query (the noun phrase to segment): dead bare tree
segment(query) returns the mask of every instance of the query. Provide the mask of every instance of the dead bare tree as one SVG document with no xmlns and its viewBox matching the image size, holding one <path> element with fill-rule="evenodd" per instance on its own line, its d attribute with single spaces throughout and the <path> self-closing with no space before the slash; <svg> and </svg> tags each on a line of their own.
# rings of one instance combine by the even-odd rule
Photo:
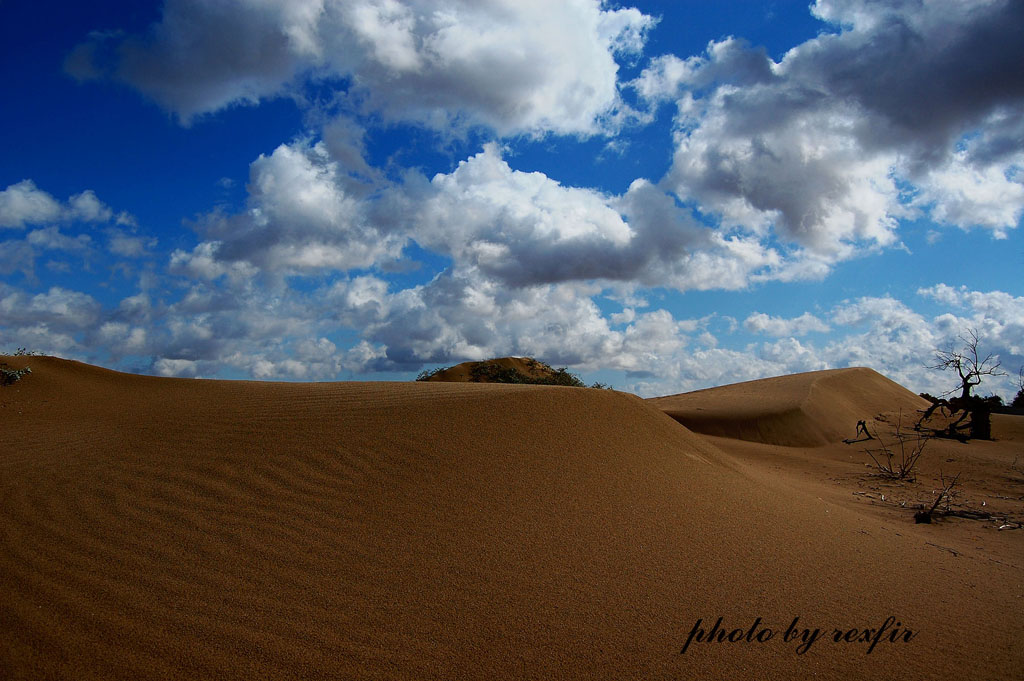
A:
<svg viewBox="0 0 1024 681">
<path fill-rule="evenodd" d="M 976 329 L 967 329 L 968 337 L 958 336 L 964 344 L 963 349 L 955 350 L 952 344 L 947 350 L 936 351 L 937 363 L 927 368 L 948 371 L 956 371 L 960 379 L 960 386 L 952 389 L 941 396 L 945 397 L 951 395 L 960 389 L 960 399 L 965 400 L 969 398 L 972 389 L 981 383 L 983 376 L 1005 376 L 1006 372 L 1000 371 L 1000 362 L 994 355 L 990 354 L 981 359 L 978 350 L 980 338 Z"/>
<path fill-rule="evenodd" d="M 942 394 L 924 413 L 914 428 L 920 430 L 925 422 L 939 409 L 947 411 L 951 420 L 944 428 L 935 431 L 935 435 L 965 440 L 969 438 L 990 439 L 991 433 L 990 417 L 992 405 L 990 401 L 971 394 L 972 390 L 982 383 L 984 376 L 1006 376 L 1005 372 L 1001 371 L 999 359 L 991 354 L 982 357 L 979 353 L 980 337 L 976 329 L 968 329 L 967 336 L 959 335 L 963 345 L 959 350 L 952 343 L 947 350 L 935 351 L 936 363 L 927 368 L 946 371 L 955 371 L 959 378 L 959 385 Z M 953 396 L 959 390 L 959 396 Z"/>
</svg>

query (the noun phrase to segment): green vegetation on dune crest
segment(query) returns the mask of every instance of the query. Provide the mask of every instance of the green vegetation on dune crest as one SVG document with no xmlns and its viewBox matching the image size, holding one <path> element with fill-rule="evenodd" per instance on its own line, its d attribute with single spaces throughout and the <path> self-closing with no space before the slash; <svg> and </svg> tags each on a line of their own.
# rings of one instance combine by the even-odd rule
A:
<svg viewBox="0 0 1024 681">
<path fill-rule="evenodd" d="M 470 362 L 452 367 L 441 367 L 421 372 L 417 377 L 416 381 L 440 381 L 457 380 L 481 383 L 529 384 L 538 385 L 555 385 L 575 387 L 588 387 L 580 378 L 565 367 L 554 369 L 546 363 L 530 358 L 514 359 L 515 365 L 511 364 L 508 357 L 477 362 Z M 610 388 L 610 386 L 595 382 L 591 388 Z M 452 371 L 461 369 L 465 371 Z"/>
</svg>

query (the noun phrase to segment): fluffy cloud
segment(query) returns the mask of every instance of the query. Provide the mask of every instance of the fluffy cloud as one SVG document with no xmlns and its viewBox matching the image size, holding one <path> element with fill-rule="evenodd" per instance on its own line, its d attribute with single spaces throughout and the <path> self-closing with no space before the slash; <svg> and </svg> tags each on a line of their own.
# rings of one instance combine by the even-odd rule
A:
<svg viewBox="0 0 1024 681">
<path fill-rule="evenodd" d="M 392 119 L 414 120 L 442 128 L 461 119 L 493 127 L 502 134 L 522 132 L 594 133 L 600 128 L 600 119 L 618 107 L 616 52 L 638 53 L 653 20 L 634 9 L 602 9 L 599 0 L 575 0 L 553 3 L 536 0 L 496 0 L 488 3 L 459 0 L 402 1 L 398 0 L 300 0 L 272 2 L 247 0 L 213 3 L 196 0 L 167 0 L 161 20 L 144 35 L 94 34 L 70 54 L 65 68 L 80 79 L 108 75 L 133 85 L 186 122 L 197 115 L 290 92 L 300 76 L 344 81 L 354 99 Z"/>
<path fill-rule="evenodd" d="M 91 189 L 72 196 L 65 202 L 61 202 L 45 191 L 38 188 L 32 180 L 27 179 L 9 186 L 0 193 L 0 227 L 23 228 L 29 225 L 47 225 L 51 223 L 77 221 L 92 223 L 110 222 L 115 217 L 113 211 L 100 200 Z M 133 219 L 128 215 L 123 213 L 116 218 L 120 221 Z"/>
<path fill-rule="evenodd" d="M 1008 399 L 1017 391 L 1013 380 L 1024 359 L 1024 299 L 1001 292 L 981 292 L 941 285 L 920 290 L 919 295 L 936 300 L 951 309 L 931 317 L 892 297 L 864 297 L 838 304 L 828 314 L 829 337 L 819 344 L 786 336 L 770 342 L 748 345 L 742 348 L 698 347 L 660 357 L 656 377 L 641 380 L 627 387 L 645 395 L 667 394 L 738 381 L 804 371 L 867 365 L 914 391 L 941 394 L 956 386 L 956 377 L 928 368 L 937 349 L 963 345 L 961 337 L 969 329 L 977 329 L 982 341 L 980 351 L 997 357 L 1011 376 L 991 377 L 980 388 L 982 394 L 997 393 Z M 798 333 L 800 326 L 826 324 L 822 321 L 795 323 L 816 318 L 807 313 L 788 321 L 754 313 L 745 324 L 748 329 L 774 326 L 781 333 L 786 325 Z M 729 344 L 728 335 L 721 335 L 718 341 Z"/>
<path fill-rule="evenodd" d="M 172 268 L 197 277 L 213 279 L 232 271 L 241 276 L 249 276 L 257 270 L 279 273 L 367 268 L 383 260 L 393 260 L 400 255 L 404 239 L 380 231 L 371 224 L 366 214 L 368 205 L 359 194 L 366 191 L 331 158 L 323 141 L 313 145 L 301 143 L 281 145 L 269 156 L 262 155 L 251 164 L 248 209 L 235 215 L 211 214 L 198 226 L 205 240 L 190 253 L 180 250 L 172 254 Z"/>
<path fill-rule="evenodd" d="M 17 272 L 22 272 L 26 278 L 34 278 L 35 253 L 32 247 L 25 240 L 7 240 L 0 242 L 0 274 L 8 275 Z"/>
<path fill-rule="evenodd" d="M 146 329 L 141 327 L 133 327 L 126 323 L 110 321 L 101 325 L 96 332 L 96 342 L 110 349 L 112 355 L 116 358 L 126 355 L 133 355 L 144 354 L 149 348 Z"/>
<path fill-rule="evenodd" d="M 997 291 L 983 292 L 940 285 L 919 290 L 919 295 L 938 301 L 947 307 L 947 311 L 930 317 L 891 297 L 866 297 L 837 306 L 833 311 L 831 320 L 841 335 L 821 348 L 821 353 L 835 366 L 870 366 L 914 390 L 940 394 L 956 386 L 956 377 L 928 368 L 937 349 L 963 346 L 963 337 L 969 329 L 977 330 L 981 339 L 980 352 L 994 354 L 1013 375 L 1024 359 L 1024 298 Z M 1009 376 L 988 378 L 980 390 L 982 394 L 997 393 L 1010 398 L 1016 391 Z"/>
<path fill-rule="evenodd" d="M 938 286 L 920 292 L 945 309 L 931 317 L 894 298 L 863 298 L 790 318 L 743 310 L 743 330 L 767 336 L 747 345 L 723 317 L 682 318 L 656 306 L 650 289 L 739 289 L 764 281 L 822 278 L 836 261 L 899 242 L 898 220 L 927 213 L 938 222 L 1006 234 L 1018 224 L 1024 207 L 1021 45 L 1012 33 L 1024 20 L 1019 2 L 993 0 L 974 4 L 819 0 L 812 11 L 836 27 L 774 61 L 764 51 L 732 38 L 712 43 L 704 56 L 655 58 L 633 85 L 641 99 L 677 105 L 671 170 L 659 181 L 637 179 L 619 194 L 566 185 L 543 173 L 515 170 L 496 143 L 431 177 L 398 165 L 370 166 L 368 126 L 412 121 L 455 136 L 478 124 L 499 135 L 597 134 L 622 113 L 616 56 L 640 53 L 651 19 L 632 9 L 611 9 L 596 0 L 532 1 L 266 0 L 167 0 L 161 21 L 143 35 L 95 34 L 68 58 L 67 69 L 82 77 L 114 77 L 132 85 L 187 122 L 196 116 L 277 96 L 302 97 L 304 84 L 318 83 L 336 117 L 306 139 L 294 140 L 252 161 L 244 209 L 215 211 L 195 222 L 199 242 L 172 252 L 163 269 L 153 265 L 136 294 L 107 309 L 85 293 L 0 288 L 0 337 L 45 350 L 152 358 L 151 371 L 164 375 L 323 379 L 350 372 L 415 371 L 423 365 L 511 354 L 532 355 L 577 368 L 626 371 L 630 388 L 649 396 L 770 375 L 854 364 L 872 366 L 915 389 L 934 390 L 941 381 L 922 369 L 933 350 L 975 326 L 1008 363 L 1022 359 L 1021 298 Z M 93 242 L 60 231 L 68 221 L 101 222 L 110 254 L 146 259 L 154 243 L 135 234 L 130 216 L 117 215 L 88 190 L 61 202 L 26 180 L 0 192 L 0 225 L 28 232 L 0 250 L 0 273 L 31 272 L 35 249 L 82 250 Z M 387 274 L 412 242 L 445 258 L 448 267 L 423 284 L 400 289 Z M 604 311 L 600 295 L 629 305 L 617 314 Z"/>
<path fill-rule="evenodd" d="M 83 251 L 89 248 L 91 243 L 91 237 L 87 234 L 81 234 L 76 237 L 72 237 L 62 234 L 56 226 L 51 226 L 31 231 L 26 238 L 27 243 L 36 247 L 50 250 Z"/>
<path fill-rule="evenodd" d="M 471 269 L 445 271 L 426 284 L 407 289 L 391 290 L 387 282 L 373 274 L 345 278 L 307 294 L 278 289 L 276 298 L 254 280 L 224 280 L 216 287 L 203 283 L 193 285 L 180 300 L 150 316 L 148 299 L 137 299 L 123 302 L 119 323 L 105 328 L 126 338 L 137 327 L 148 328 L 144 341 L 155 359 L 154 371 L 167 375 L 214 375 L 230 366 L 253 377 L 336 378 L 340 372 L 415 371 L 426 362 L 446 362 L 505 354 L 534 355 L 558 364 L 595 367 L 604 366 L 639 372 L 652 371 L 663 352 L 674 352 L 686 344 L 686 335 L 698 327 L 693 321 L 676 320 L 665 309 L 637 314 L 615 331 L 591 298 L 601 290 L 589 285 L 555 284 L 507 288 Z M 325 335 L 341 329 L 358 329 L 360 339 L 346 348 Z"/>
<path fill-rule="evenodd" d="M 867 366 L 888 374 L 894 379 L 907 385 L 933 384 L 925 367 L 932 357 L 935 348 L 939 347 L 942 337 L 925 316 L 915 311 L 902 301 L 889 297 L 864 297 L 837 306 L 831 317 L 832 323 L 847 333 L 825 347 L 825 352 L 840 366 Z"/>
<path fill-rule="evenodd" d="M 82 332 L 93 327 L 102 314 L 101 304 L 88 294 L 53 286 L 46 292 L 33 295 L 6 285 L 0 284 L 0 316 L 5 326 L 41 326 L 54 331 L 64 333 L 75 333 Z"/>
<path fill-rule="evenodd" d="M 729 233 L 701 226 L 673 197 L 645 179 L 635 180 L 623 195 L 607 195 L 592 189 L 564 186 L 541 172 L 526 173 L 512 169 L 502 157 L 496 144 L 487 144 L 482 152 L 460 163 L 453 172 L 397 187 L 386 212 L 415 216 L 405 220 L 410 238 L 422 245 L 452 257 L 457 268 L 472 269 L 501 284 L 516 287 L 569 282 L 592 282 L 617 287 L 665 287 L 679 290 L 738 289 L 757 281 L 820 278 L 828 269 L 823 261 L 807 254 L 785 255 L 755 236 Z"/>
<path fill-rule="evenodd" d="M 652 102 L 673 98 L 677 103 L 676 152 L 665 186 L 720 217 L 724 226 L 764 235 L 770 231 L 827 261 L 849 257 L 859 249 L 894 244 L 898 219 L 912 215 L 915 209 L 929 210 L 937 220 L 962 227 L 983 226 L 1001 234 L 1017 225 L 1024 210 L 1024 190 L 1022 186 L 1024 85 L 1018 65 L 1024 61 L 1024 46 L 1015 29 L 1024 21 L 1024 6 L 1011 0 L 966 3 L 950 0 L 884 3 L 865 0 L 819 0 L 812 8 L 816 15 L 841 27 L 839 33 L 823 34 L 789 51 L 779 63 L 734 38 L 710 44 L 706 56 L 682 60 L 673 56 L 658 58 L 633 84 L 639 94 Z"/>
<path fill-rule="evenodd" d="M 427 189 L 409 197 L 417 206 L 413 238 L 423 245 L 451 255 L 461 266 L 476 268 L 489 277 L 512 286 L 599 279 L 614 280 L 652 279 L 659 263 L 671 265 L 686 253 L 686 248 L 708 238 L 674 205 L 673 200 L 642 179 L 635 182 L 623 197 L 610 197 L 588 189 L 565 187 L 543 174 L 514 171 L 501 157 L 495 145 L 488 145 L 481 153 L 459 164 L 454 172 L 435 176 Z"/>
<path fill-rule="evenodd" d="M 978 226 L 990 229 L 997 238 L 1006 238 L 1007 230 L 1016 227 L 1024 213 L 1024 184 L 1020 169 L 1011 170 L 996 164 L 977 166 L 969 162 L 967 152 L 961 152 L 951 156 L 944 164 L 930 171 L 920 186 L 920 193 L 915 199 L 915 203 L 929 209 L 934 220 L 949 225 Z M 1017 162 L 1024 161 L 1024 154 L 1017 154 Z"/>
<path fill-rule="evenodd" d="M 111 209 L 100 201 L 92 190 L 88 190 L 73 196 L 68 200 L 69 218 L 90 222 L 108 222 L 114 217 Z"/>
<path fill-rule="evenodd" d="M 789 319 L 751 312 L 743 329 L 775 336 L 770 340 L 742 345 L 727 320 L 714 315 L 700 319 L 677 318 L 665 309 L 603 313 L 594 300 L 602 291 L 591 285 L 564 283 L 513 288 L 502 286 L 472 268 L 446 271 L 424 285 L 398 290 L 374 274 L 345 278 L 307 294 L 281 288 L 272 293 L 252 279 L 223 280 L 219 286 L 195 282 L 176 303 L 155 303 L 144 292 L 126 298 L 110 310 L 86 294 L 56 287 L 36 295 L 5 285 L 0 291 L 0 341 L 9 347 L 24 346 L 79 358 L 149 356 L 154 374 L 192 376 L 244 375 L 256 378 L 335 379 L 347 372 L 416 371 L 425 363 L 443 363 L 505 355 L 530 355 L 580 370 L 611 369 L 626 372 L 627 379 L 617 387 L 651 396 L 794 372 L 849 366 L 870 366 L 914 390 L 939 393 L 949 388 L 950 377 L 926 368 L 935 350 L 956 343 L 966 329 L 978 329 L 985 353 L 993 352 L 1013 374 L 1024 358 L 1024 298 L 1001 292 L 985 292 L 940 285 L 920 290 L 920 297 L 941 305 L 938 314 L 925 315 L 910 302 L 887 297 L 865 297 L 841 303 L 822 316 L 806 313 Z M 981 390 L 1010 396 L 1014 391 L 1009 378 L 988 380 Z M 357 329 L 356 339 L 341 342 L 330 336 L 340 329 Z M 828 337 L 806 340 L 805 334 L 829 331 Z"/>
<path fill-rule="evenodd" d="M 299 364 L 292 355 L 292 344 L 316 336 L 320 312 L 296 294 L 281 290 L 276 297 L 251 281 L 241 282 L 227 281 L 217 288 L 203 282 L 192 285 L 179 300 L 154 311 L 147 297 L 135 297 L 122 301 L 118 315 L 124 322 L 115 328 L 130 336 L 132 326 L 145 329 L 145 347 L 152 358 L 154 371 L 163 375 L 210 376 L 234 369 L 252 377 L 268 378 L 266 359 L 271 356 L 282 368 Z M 297 378 L 323 378 L 336 376 L 337 370 L 327 375 L 312 372 L 307 366 L 305 376 L 284 370 L 279 375 Z"/>
<path fill-rule="evenodd" d="M 755 313 L 749 316 L 744 322 L 744 326 L 748 331 L 777 337 L 788 336 L 799 336 L 814 332 L 829 332 L 829 326 L 812 314 L 806 312 L 798 317 L 790 319 L 775 317 L 762 313 Z"/>
<path fill-rule="evenodd" d="M 87 263 L 95 259 L 98 254 L 91 231 L 102 229 L 110 235 L 110 253 L 115 256 L 144 255 L 144 244 L 154 245 L 156 240 L 130 235 L 117 226 L 98 227 L 103 224 L 136 227 L 136 221 L 130 214 L 123 212 L 117 214 L 97 197 L 93 190 L 86 190 L 61 201 L 36 186 L 32 180 L 23 180 L 0 191 L 0 226 L 20 230 L 19 237 L 0 242 L 0 274 L 5 275 L 21 272 L 26 281 L 38 284 L 35 266 L 37 257 L 44 252 L 61 251 Z M 49 271 L 70 271 L 72 264 L 62 261 L 51 261 L 46 264 Z M 111 265 L 115 269 L 123 265 L 115 260 Z"/>
<path fill-rule="evenodd" d="M 446 272 L 424 286 L 397 293 L 389 302 L 382 320 L 367 329 L 367 339 L 386 347 L 386 357 L 398 367 L 408 370 L 426 361 L 442 362 L 454 357 L 481 359 L 498 354 L 534 355 L 560 364 L 580 364 L 596 354 L 608 354 L 601 351 L 607 342 L 616 342 L 618 334 L 609 331 L 608 324 L 588 295 L 569 284 L 510 289 L 480 276 L 477 271 Z"/>
<path fill-rule="evenodd" d="M 127 258 L 138 258 L 147 255 L 150 249 L 156 246 L 157 240 L 152 237 L 144 237 L 116 228 L 107 229 L 108 248 L 111 253 Z"/>
<path fill-rule="evenodd" d="M 38 189 L 32 180 L 24 180 L 16 184 L 10 185 L 0 193 L 0 227 L 22 228 L 27 224 L 41 224 L 58 220 L 62 217 L 64 210 L 59 203 L 49 194 Z"/>
<path fill-rule="evenodd" d="M 987 292 L 972 291 L 965 286 L 955 288 L 942 284 L 920 289 L 919 295 L 930 298 L 968 314 L 958 317 L 949 313 L 943 315 L 943 321 L 959 333 L 968 328 L 975 328 L 985 340 L 1002 349 L 1002 355 L 1007 362 L 1023 363 L 1024 355 L 1024 297 L 999 291 Z"/>
<path fill-rule="evenodd" d="M 595 282 L 616 287 L 659 286 L 680 289 L 741 288 L 757 280 L 811 278 L 822 274 L 814 259 L 787 258 L 755 237 L 724 234 L 699 225 L 673 198 L 647 180 L 637 179 L 623 195 L 608 195 L 592 189 L 565 186 L 542 173 L 513 170 L 493 142 L 448 173 L 437 173 L 431 180 L 408 172 L 401 183 L 384 180 L 369 166 L 354 170 L 337 161 L 327 140 L 282 145 L 269 156 L 262 156 L 251 165 L 247 210 L 236 214 L 211 213 L 196 226 L 204 240 L 191 251 L 179 250 L 171 255 L 172 272 L 212 281 L 224 275 L 242 279 L 260 273 L 277 274 L 346 271 L 385 266 L 399 260 L 409 241 L 451 258 L 458 277 L 470 272 L 497 285 L 520 287 L 575 282 Z"/>
</svg>

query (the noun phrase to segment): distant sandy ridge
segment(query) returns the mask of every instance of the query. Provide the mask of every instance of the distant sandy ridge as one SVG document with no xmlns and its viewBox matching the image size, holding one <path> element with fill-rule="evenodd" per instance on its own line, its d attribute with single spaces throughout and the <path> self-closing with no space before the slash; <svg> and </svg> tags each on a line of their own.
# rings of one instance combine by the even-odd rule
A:
<svg viewBox="0 0 1024 681">
<path fill-rule="evenodd" d="M 857 420 L 869 419 L 879 413 L 903 410 L 911 422 L 914 411 L 926 408 L 930 403 L 867 367 L 812 372 L 748 382 L 677 395 L 655 398 L 651 402 L 690 429 L 701 433 L 779 445 L 805 447 L 834 443 L 855 435 Z"/>
</svg>

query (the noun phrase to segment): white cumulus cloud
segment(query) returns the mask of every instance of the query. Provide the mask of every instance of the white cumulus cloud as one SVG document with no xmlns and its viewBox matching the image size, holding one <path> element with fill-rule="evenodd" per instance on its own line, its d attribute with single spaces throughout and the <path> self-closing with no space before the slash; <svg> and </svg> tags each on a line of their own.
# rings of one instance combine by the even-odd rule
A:
<svg viewBox="0 0 1024 681">
<path fill-rule="evenodd" d="M 312 145 L 300 142 L 290 145 L 280 145 L 270 156 L 262 155 L 251 164 L 248 205 L 245 211 L 232 215 L 210 214 L 199 227 L 205 240 L 190 253 L 178 250 L 172 257 L 174 268 L 211 279 L 241 267 L 241 276 L 254 269 L 284 273 L 327 269 L 342 270 L 370 267 L 383 260 L 392 260 L 399 257 L 404 239 L 379 231 L 365 214 L 369 207 L 358 194 L 352 194 L 353 180 L 329 155 L 323 141 Z"/>
<path fill-rule="evenodd" d="M 818 0 L 811 11 L 840 29 L 804 42 L 775 63 L 764 50 L 731 38 L 711 43 L 705 56 L 681 59 L 670 54 L 656 59 L 631 86 L 652 104 L 671 98 L 677 105 L 674 161 L 662 185 L 720 218 L 723 226 L 798 245 L 825 263 L 848 258 L 861 251 L 896 244 L 898 220 L 926 211 L 937 221 L 962 227 L 981 226 L 1000 236 L 1017 226 L 1024 211 L 1024 136 L 1024 85 L 1019 66 L 1024 60 L 1024 44 L 1016 27 L 1024 23 L 1024 4 L 1010 0 L 965 3 L 954 0 L 876 2 L 869 0 Z"/>
<path fill-rule="evenodd" d="M 744 326 L 748 331 L 777 337 L 790 336 L 799 336 L 814 332 L 824 333 L 830 330 L 829 326 L 811 313 L 806 312 L 797 317 L 789 319 L 773 316 L 762 313 L 755 313 L 749 316 L 744 322 Z"/>
<path fill-rule="evenodd" d="M 95 33 L 71 53 L 65 67 L 80 79 L 106 75 L 129 83 L 187 122 L 197 115 L 289 93 L 301 78 L 345 79 L 351 95 L 391 119 L 416 121 L 442 128 L 461 120 L 493 127 L 502 134 L 549 132 L 584 135 L 599 131 L 601 119 L 619 107 L 616 53 L 638 53 L 654 20 L 633 8 L 608 9 L 597 0 L 569 0 L 553 3 L 536 0 L 424 0 L 416 2 L 395 0 L 235 0 L 213 3 L 198 0 L 167 0 L 161 19 L 144 34 L 125 37 L 116 33 Z"/>
</svg>

